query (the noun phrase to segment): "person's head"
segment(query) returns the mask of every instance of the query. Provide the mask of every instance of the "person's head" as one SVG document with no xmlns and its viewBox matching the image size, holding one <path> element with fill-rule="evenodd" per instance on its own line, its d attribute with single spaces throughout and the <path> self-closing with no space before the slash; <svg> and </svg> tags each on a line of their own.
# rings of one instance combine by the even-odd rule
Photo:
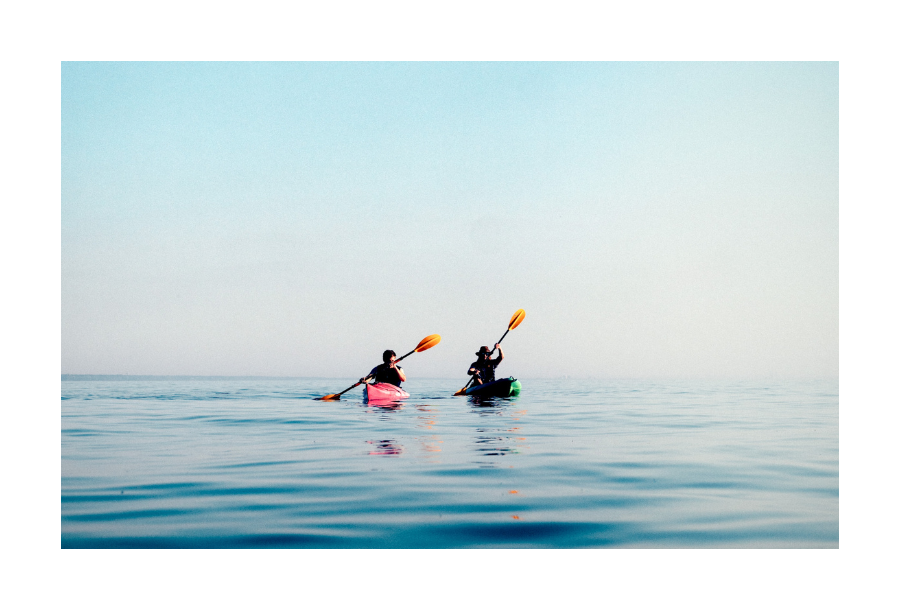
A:
<svg viewBox="0 0 900 610">
<path fill-rule="evenodd" d="M 487 357 L 490 353 L 491 350 L 487 347 L 489 346 L 483 345 L 476 354 L 479 358 L 480 359 L 488 358 Z"/>
<path fill-rule="evenodd" d="M 383 362 L 385 363 L 389 363 L 393 361 L 396 357 L 395 351 L 391 350 L 385 350 L 383 353 Z"/>
</svg>

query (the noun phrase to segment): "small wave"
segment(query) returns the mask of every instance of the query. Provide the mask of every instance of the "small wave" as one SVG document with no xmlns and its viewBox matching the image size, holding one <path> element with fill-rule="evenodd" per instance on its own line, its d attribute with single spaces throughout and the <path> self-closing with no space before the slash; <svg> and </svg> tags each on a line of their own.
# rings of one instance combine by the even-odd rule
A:
<svg viewBox="0 0 900 610">
<path fill-rule="evenodd" d="M 62 521 L 81 522 L 108 521 L 112 521 L 179 516 L 201 512 L 200 509 L 177 509 L 167 508 L 165 509 L 155 509 L 124 511 L 120 511 L 101 513 L 79 514 L 62 515 Z"/>
</svg>

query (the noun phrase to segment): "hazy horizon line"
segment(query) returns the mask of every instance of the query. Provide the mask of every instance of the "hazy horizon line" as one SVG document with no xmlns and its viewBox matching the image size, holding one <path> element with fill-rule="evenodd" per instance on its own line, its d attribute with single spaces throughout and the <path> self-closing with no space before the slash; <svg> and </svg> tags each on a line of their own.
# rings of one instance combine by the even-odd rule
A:
<svg viewBox="0 0 900 610">
<path fill-rule="evenodd" d="M 157 375 L 135 374 L 62 374 L 61 381 L 148 380 L 174 380 L 179 379 L 192 380 L 243 379 L 276 380 L 346 380 L 355 378 L 351 376 L 285 376 L 263 375 Z M 750 376 L 746 377 L 730 376 L 605 376 L 586 376 L 565 375 L 548 377 L 530 377 L 526 379 L 541 380 L 646 380 L 745 381 L 781 381 L 785 380 L 800 381 L 838 381 L 840 376 Z M 460 376 L 437 377 L 433 376 L 421 376 L 412 380 L 461 380 Z"/>
</svg>

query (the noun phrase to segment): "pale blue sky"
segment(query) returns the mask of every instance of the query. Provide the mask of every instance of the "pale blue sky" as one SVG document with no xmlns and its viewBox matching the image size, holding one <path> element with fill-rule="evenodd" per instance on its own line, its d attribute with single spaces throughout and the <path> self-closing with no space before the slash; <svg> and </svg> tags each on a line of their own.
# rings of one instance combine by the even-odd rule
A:
<svg viewBox="0 0 900 610">
<path fill-rule="evenodd" d="M 107 63 L 64 63 L 62 70 L 62 373 L 359 376 L 377 362 L 386 346 L 405 353 L 427 334 L 441 333 L 443 343 L 406 361 L 409 375 L 461 378 L 479 344 L 496 342 L 516 308 L 529 315 L 506 339 L 506 375 L 529 376 L 836 376 L 838 359 L 838 63 Z"/>
</svg>

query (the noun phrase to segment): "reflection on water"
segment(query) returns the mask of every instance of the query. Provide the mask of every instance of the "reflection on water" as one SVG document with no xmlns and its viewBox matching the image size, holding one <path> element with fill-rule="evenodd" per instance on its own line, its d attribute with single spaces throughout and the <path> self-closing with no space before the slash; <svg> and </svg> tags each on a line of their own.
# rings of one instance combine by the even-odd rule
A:
<svg viewBox="0 0 900 610">
<path fill-rule="evenodd" d="M 371 445 L 375 445 L 374 449 L 368 452 L 369 455 L 387 456 L 395 456 L 403 453 L 403 446 L 395 440 L 383 440 L 379 441 L 365 441 Z"/>
<path fill-rule="evenodd" d="M 510 407 L 515 403 L 519 396 L 505 398 L 476 396 L 468 396 L 467 399 L 470 405 L 476 407 L 501 409 Z"/>
<path fill-rule="evenodd" d="M 424 405 L 416 405 L 416 409 L 421 414 L 416 416 L 418 421 L 417 427 L 432 430 L 436 424 L 438 415 L 438 410 L 435 408 L 429 408 Z"/>
<path fill-rule="evenodd" d="M 778 385 L 624 382 L 534 382 L 516 398 L 451 397 L 459 383 L 409 383 L 414 399 L 392 403 L 364 403 L 360 397 L 332 403 L 313 401 L 344 381 L 178 381 L 63 382 L 61 445 L 62 547 L 300 547 L 311 548 L 596 547 L 838 547 L 837 385 L 784 383 Z"/>
<path fill-rule="evenodd" d="M 376 414 L 383 420 L 388 420 L 393 413 L 403 410 L 403 404 L 400 402 L 388 402 L 372 402 L 364 403 L 366 413 Z"/>
<path fill-rule="evenodd" d="M 520 438 L 524 441 L 524 437 L 513 437 L 508 435 L 512 430 L 500 428 L 476 428 L 477 435 L 474 439 L 475 449 L 479 459 L 473 460 L 482 468 L 495 468 L 501 465 L 500 461 L 486 458 L 494 458 L 520 453 L 520 447 L 517 442 Z"/>
<path fill-rule="evenodd" d="M 514 467 L 510 464 L 502 464 L 497 458 L 520 453 L 525 447 L 521 442 L 526 440 L 521 425 L 512 425 L 528 412 L 524 409 L 514 410 L 516 397 L 507 398 L 466 396 L 471 412 L 479 417 L 497 418 L 498 426 L 481 426 L 473 429 L 470 441 L 474 449 L 470 462 L 480 468 Z M 441 463 L 440 456 L 434 454 L 442 453 L 444 441 L 439 433 L 440 410 L 434 404 L 417 403 L 411 406 L 416 410 L 415 428 L 430 432 L 430 434 L 414 437 L 421 451 L 419 457 L 430 463 Z M 403 402 L 382 403 L 364 403 L 365 413 L 377 416 L 381 421 L 386 421 L 403 409 Z M 403 447 L 395 441 L 377 441 L 365 440 L 366 444 L 378 444 L 377 450 L 369 451 L 370 456 L 395 456 L 403 453 Z M 509 425 L 503 425 L 502 419 L 509 419 Z"/>
<path fill-rule="evenodd" d="M 518 442 L 526 439 L 521 434 L 521 426 L 507 427 L 502 425 L 498 427 L 476 427 L 474 441 L 476 456 L 474 462 L 481 468 L 495 468 L 503 466 L 513 467 L 495 459 L 491 459 L 520 453 L 522 447 Z M 519 417 L 511 418 L 509 412 L 515 407 L 516 397 L 505 398 L 469 396 L 468 401 L 471 407 L 470 412 L 481 417 L 506 418 L 512 421 L 518 421 Z M 524 415 L 524 409 L 516 414 Z"/>
<path fill-rule="evenodd" d="M 433 454 L 441 453 L 443 440 L 439 434 L 434 433 L 424 437 L 417 437 L 416 440 L 420 443 L 420 447 L 423 453 L 423 458 L 430 463 L 440 463 L 439 456 Z M 415 407 L 418 412 L 416 427 L 420 429 L 436 432 L 439 413 L 439 409 L 426 405 L 419 404 Z"/>
</svg>

